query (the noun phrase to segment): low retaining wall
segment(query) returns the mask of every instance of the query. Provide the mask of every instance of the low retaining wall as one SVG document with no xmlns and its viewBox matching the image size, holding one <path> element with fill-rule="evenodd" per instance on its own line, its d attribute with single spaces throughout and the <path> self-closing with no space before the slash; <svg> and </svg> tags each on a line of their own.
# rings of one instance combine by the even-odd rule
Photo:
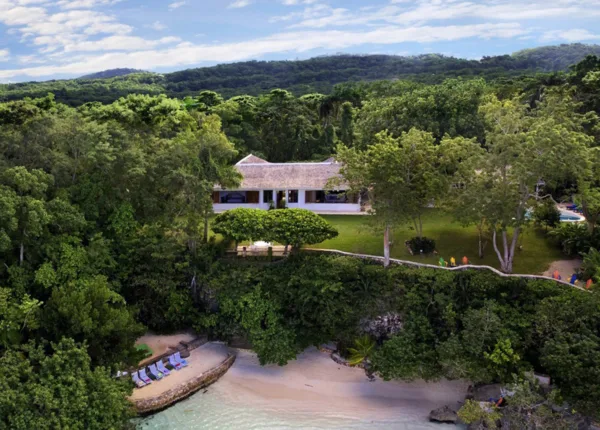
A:
<svg viewBox="0 0 600 430">
<path fill-rule="evenodd" d="M 157 412 L 166 408 L 181 400 L 183 400 L 199 390 L 208 386 L 215 382 L 228 371 L 235 361 L 237 355 L 233 354 L 229 354 L 227 358 L 216 367 L 208 371 L 194 377 L 184 383 L 155 397 L 147 399 L 131 400 L 138 414 L 145 415 Z"/>
<path fill-rule="evenodd" d="M 559 284 L 567 286 L 588 292 L 585 288 L 571 284 L 567 281 L 559 280 L 549 277 L 539 275 L 507 274 L 489 266 L 471 265 L 472 264 L 453 267 L 442 267 L 435 265 L 410 261 L 395 259 L 390 259 L 390 264 L 402 265 L 425 268 L 453 271 L 470 270 L 483 270 L 490 271 L 499 276 L 504 277 L 509 277 L 525 279 L 536 279 L 548 281 L 553 281 Z M 328 249 L 303 248 L 302 251 L 316 252 L 334 254 L 370 260 L 384 263 L 384 257 L 371 255 L 359 254 L 351 253 L 343 251 Z"/>
</svg>

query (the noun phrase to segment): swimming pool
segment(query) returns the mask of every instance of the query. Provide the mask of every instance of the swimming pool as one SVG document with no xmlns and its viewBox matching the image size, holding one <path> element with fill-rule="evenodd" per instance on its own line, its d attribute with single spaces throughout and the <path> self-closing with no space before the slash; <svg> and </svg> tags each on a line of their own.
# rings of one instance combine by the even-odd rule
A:
<svg viewBox="0 0 600 430">
<path fill-rule="evenodd" d="M 560 216 L 560 221 L 563 222 L 579 222 L 586 221 L 584 217 L 574 212 L 563 210 L 559 210 L 561 215 Z"/>
</svg>

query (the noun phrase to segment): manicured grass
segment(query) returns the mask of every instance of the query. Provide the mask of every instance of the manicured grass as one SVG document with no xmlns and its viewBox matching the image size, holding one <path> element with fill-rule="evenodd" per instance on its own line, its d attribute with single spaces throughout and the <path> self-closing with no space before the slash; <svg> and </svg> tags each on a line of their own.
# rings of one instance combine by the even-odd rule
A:
<svg viewBox="0 0 600 430">
<path fill-rule="evenodd" d="M 414 229 L 407 225 L 396 229 L 393 234 L 393 246 L 391 250 L 391 257 L 395 258 L 433 264 L 437 264 L 440 256 L 449 261 L 450 257 L 454 256 L 458 263 L 465 254 L 473 264 L 481 264 L 499 268 L 499 264 L 490 239 L 485 249 L 485 256 L 482 260 L 477 257 L 478 239 L 475 227 L 464 228 L 459 224 L 454 222 L 450 216 L 438 210 L 433 209 L 426 212 L 423 219 L 424 235 L 435 240 L 439 255 L 423 256 L 412 256 L 404 245 L 405 241 L 415 236 Z M 339 230 L 339 237 L 310 247 L 326 249 L 335 249 L 349 252 L 376 255 L 383 255 L 383 232 L 373 229 L 367 216 L 341 215 L 326 215 L 325 218 Z M 563 258 L 559 250 L 552 245 L 545 237 L 544 233 L 532 228 L 526 229 L 519 242 L 523 249 L 516 254 L 514 265 L 514 273 L 539 274 L 547 270 L 551 262 Z"/>
</svg>

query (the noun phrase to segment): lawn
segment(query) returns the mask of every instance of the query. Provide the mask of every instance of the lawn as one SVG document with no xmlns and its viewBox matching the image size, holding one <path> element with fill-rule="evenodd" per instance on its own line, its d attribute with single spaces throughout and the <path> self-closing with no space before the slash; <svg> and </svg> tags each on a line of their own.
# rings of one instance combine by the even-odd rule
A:
<svg viewBox="0 0 600 430">
<path fill-rule="evenodd" d="M 393 236 L 393 245 L 391 251 L 392 258 L 396 258 L 433 264 L 437 264 L 440 256 L 449 261 L 450 257 L 454 256 L 458 262 L 465 255 L 475 264 L 487 265 L 499 268 L 498 261 L 490 240 L 485 249 L 485 258 L 479 259 L 477 255 L 478 239 L 475 227 L 465 228 L 454 222 L 450 216 L 440 211 L 433 209 L 427 212 L 423 219 L 424 235 L 435 240 L 439 255 L 423 256 L 412 256 L 405 247 L 404 242 L 414 236 L 414 229 L 408 226 L 395 229 Z M 383 232 L 374 230 L 370 225 L 368 216 L 345 215 L 326 215 L 325 218 L 339 230 L 339 237 L 310 247 L 326 249 L 335 249 L 349 252 L 383 256 Z M 561 252 L 546 239 L 543 233 L 531 227 L 526 229 L 519 242 L 523 249 L 516 254 L 514 265 L 514 273 L 539 274 L 545 271 L 552 261 L 563 259 Z"/>
</svg>

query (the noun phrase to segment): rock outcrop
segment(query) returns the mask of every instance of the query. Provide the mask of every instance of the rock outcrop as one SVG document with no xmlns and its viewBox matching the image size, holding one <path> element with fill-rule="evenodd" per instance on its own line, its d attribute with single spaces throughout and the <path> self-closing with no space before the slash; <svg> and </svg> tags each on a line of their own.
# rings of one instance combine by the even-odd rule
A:
<svg viewBox="0 0 600 430">
<path fill-rule="evenodd" d="M 458 419 L 457 413 L 453 409 L 446 405 L 440 408 L 431 411 L 429 416 L 429 420 L 433 422 L 448 423 L 457 423 Z"/>
</svg>

